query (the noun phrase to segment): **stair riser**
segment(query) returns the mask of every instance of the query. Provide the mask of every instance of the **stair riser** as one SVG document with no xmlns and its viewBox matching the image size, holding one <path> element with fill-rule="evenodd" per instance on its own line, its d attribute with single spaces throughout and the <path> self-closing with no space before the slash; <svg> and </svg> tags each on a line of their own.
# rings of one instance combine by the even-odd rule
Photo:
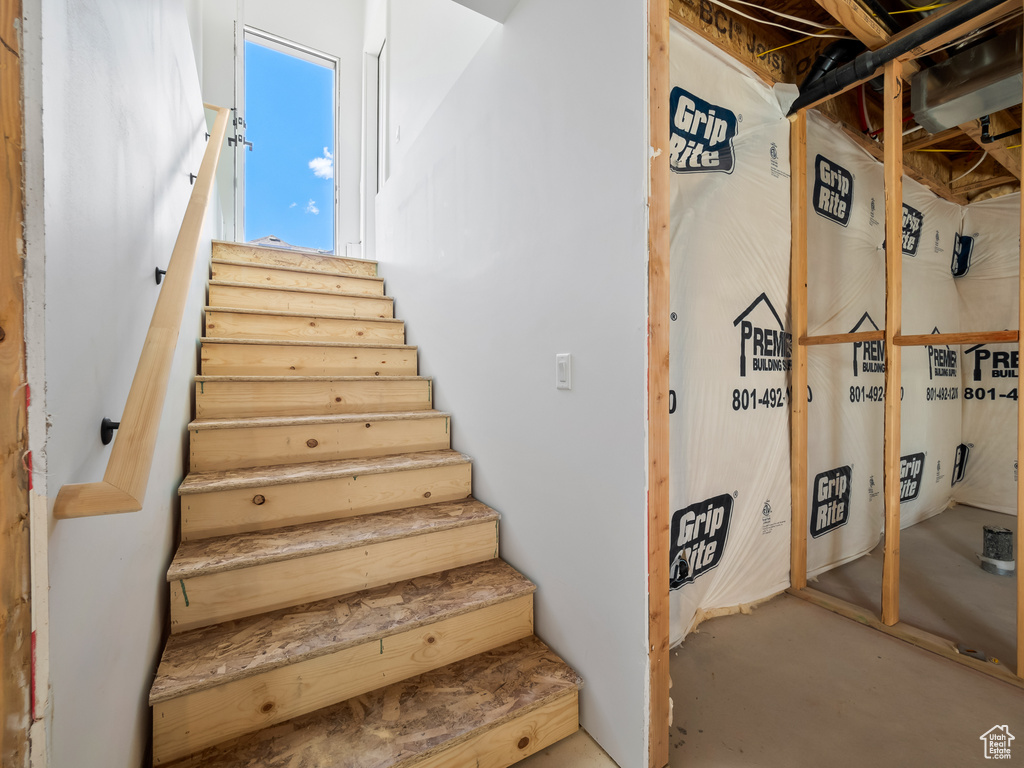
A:
<svg viewBox="0 0 1024 768">
<path fill-rule="evenodd" d="M 238 282 L 271 287 L 290 288 L 307 288 L 321 290 L 329 290 L 373 296 L 384 296 L 383 281 L 378 279 L 366 279 L 356 276 L 331 275 L 324 273 L 296 272 L 287 270 L 245 265 L 212 263 L 212 279 L 230 282 Z"/>
<path fill-rule="evenodd" d="M 363 546 L 176 581 L 170 583 L 171 630 L 174 634 L 217 623 L 370 588 L 480 562 L 496 557 L 498 547 L 497 526 L 491 522 Z"/>
<path fill-rule="evenodd" d="M 310 269 L 332 274 L 350 274 L 376 276 L 376 263 L 369 261 L 362 261 L 315 254 L 305 254 L 282 250 L 262 248 L 238 244 L 214 242 L 212 248 L 212 257 L 216 259 Z"/>
<path fill-rule="evenodd" d="M 350 317 L 370 317 L 393 318 L 393 303 L 390 299 L 365 296 L 345 296 L 243 286 L 220 285 L 210 284 L 208 305 L 218 307 L 319 313 Z"/>
<path fill-rule="evenodd" d="M 243 339 L 333 341 L 382 344 L 405 344 L 404 324 L 361 319 L 311 317 L 306 318 L 280 315 L 261 315 L 215 311 L 206 312 L 206 335 L 222 338 Z"/>
<path fill-rule="evenodd" d="M 400 376 L 417 375 L 417 351 L 412 348 L 367 348 L 281 346 L 254 344 L 203 343 L 201 355 L 201 372 L 206 375 L 277 376 L 291 375 L 310 376 Z"/>
<path fill-rule="evenodd" d="M 574 690 L 570 693 L 494 728 L 477 734 L 465 741 L 433 754 L 424 760 L 414 763 L 412 759 L 394 764 L 393 768 L 450 768 L 454 766 L 472 766 L 476 768 L 506 768 L 575 733 L 579 728 L 578 692 Z"/>
<path fill-rule="evenodd" d="M 528 636 L 533 630 L 532 597 L 528 595 L 330 655 L 304 661 L 154 706 L 154 764 L 158 765 L 212 745 L 370 691 Z"/>
<path fill-rule="evenodd" d="M 392 381 L 274 381 L 270 382 L 230 381 L 196 382 L 196 419 L 239 418 L 269 416 L 293 416 L 429 410 L 431 406 L 431 382 L 425 379 Z"/>
<path fill-rule="evenodd" d="M 388 420 L 333 424 L 319 424 L 229 429 L 204 429 L 190 431 L 190 465 L 192 471 L 226 470 L 270 465 L 346 459 L 358 457 L 372 457 L 450 448 L 448 416 L 428 419 Z"/>
<path fill-rule="evenodd" d="M 183 495 L 181 499 L 182 539 L 187 540 L 251 531 L 266 530 L 299 524 L 354 516 L 467 498 L 471 488 L 471 463 L 327 479 L 318 481 Z"/>
</svg>

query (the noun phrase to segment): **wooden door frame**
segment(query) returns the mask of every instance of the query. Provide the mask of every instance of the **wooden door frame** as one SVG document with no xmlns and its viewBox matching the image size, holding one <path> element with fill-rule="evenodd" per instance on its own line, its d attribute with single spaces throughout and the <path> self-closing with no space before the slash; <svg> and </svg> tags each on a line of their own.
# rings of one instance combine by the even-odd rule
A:
<svg viewBox="0 0 1024 768">
<path fill-rule="evenodd" d="M 650 153 L 648 217 L 648 457 L 648 625 L 649 679 L 648 768 L 661 768 L 668 764 L 670 715 L 669 686 L 669 573 L 668 550 L 669 527 L 669 365 L 670 258 L 669 253 L 670 174 L 668 160 L 669 138 L 669 0 L 648 0 L 648 81 Z"/>
<path fill-rule="evenodd" d="M 14 768 L 28 766 L 29 752 L 31 656 L 30 564 L 27 405 L 23 279 L 24 172 L 23 167 L 24 130 L 20 27 L 22 14 L 22 0 L 0 0 L 0 119 L 3 129 L 1 208 L 4 217 L 0 245 L 0 385 L 4 394 L 0 419 L 0 598 L 0 655 L 2 678 L 0 689 L 0 764 Z"/>
</svg>

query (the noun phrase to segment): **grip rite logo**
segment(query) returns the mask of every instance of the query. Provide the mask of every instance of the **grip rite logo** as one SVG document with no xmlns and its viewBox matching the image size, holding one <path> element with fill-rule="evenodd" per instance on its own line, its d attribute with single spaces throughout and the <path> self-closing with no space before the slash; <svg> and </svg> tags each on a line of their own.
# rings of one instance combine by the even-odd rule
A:
<svg viewBox="0 0 1024 768">
<path fill-rule="evenodd" d="M 964 479 L 966 472 L 970 449 L 970 445 L 962 443 L 958 445 L 955 453 L 954 466 L 952 473 L 951 486 L 956 485 Z"/>
<path fill-rule="evenodd" d="M 713 569 L 721 562 L 728 535 L 733 508 L 733 497 L 727 493 L 688 506 L 675 512 L 672 517 L 670 533 L 670 589 L 678 589 Z"/>
<path fill-rule="evenodd" d="M 678 173 L 722 172 L 732 173 L 735 163 L 733 140 L 737 132 L 737 117 L 733 112 L 723 107 L 712 104 L 679 87 L 674 87 L 670 99 L 671 121 L 671 133 L 669 159 L 671 169 Z"/>
<path fill-rule="evenodd" d="M 846 227 L 850 219 L 853 197 L 853 176 L 848 170 L 819 154 L 815 157 L 815 181 L 812 200 L 815 212 L 819 215 Z"/>
<path fill-rule="evenodd" d="M 902 251 L 904 255 L 916 257 L 920 241 L 924 218 L 920 211 L 904 203 L 902 207 Z M 883 239 L 882 249 L 886 250 L 887 242 Z"/>
<path fill-rule="evenodd" d="M 852 466 L 842 466 L 819 474 L 814 479 L 814 496 L 813 511 L 810 523 L 810 531 L 812 538 L 817 538 L 846 524 L 849 519 L 849 508 L 852 474 Z"/>
<path fill-rule="evenodd" d="M 853 375 L 857 377 L 862 374 L 885 373 L 884 341 L 853 342 Z M 868 313 L 866 311 L 850 333 L 871 330 L 880 330 Z"/>
<path fill-rule="evenodd" d="M 984 343 L 965 350 L 964 354 L 974 356 L 972 380 L 978 382 L 983 381 L 983 373 L 992 378 L 1018 378 L 1019 350 L 991 350 Z"/>
<path fill-rule="evenodd" d="M 954 238 L 954 243 L 951 267 L 951 272 L 954 277 L 961 277 L 967 274 L 969 270 L 974 247 L 974 237 L 955 233 Z"/>
<path fill-rule="evenodd" d="M 764 291 L 734 321 L 734 327 L 740 326 L 740 376 L 745 377 L 749 368 L 754 371 L 790 371 L 792 345 L 791 334 L 785 331 L 784 324 Z M 762 318 L 759 322 L 754 317 Z"/>
<path fill-rule="evenodd" d="M 900 504 L 917 499 L 920 489 L 925 457 L 925 453 L 915 453 L 900 458 Z"/>
<path fill-rule="evenodd" d="M 957 357 L 958 353 L 949 346 L 926 346 L 929 363 L 929 379 L 945 377 L 958 377 Z M 940 334 L 939 329 L 935 326 L 931 334 Z"/>
</svg>

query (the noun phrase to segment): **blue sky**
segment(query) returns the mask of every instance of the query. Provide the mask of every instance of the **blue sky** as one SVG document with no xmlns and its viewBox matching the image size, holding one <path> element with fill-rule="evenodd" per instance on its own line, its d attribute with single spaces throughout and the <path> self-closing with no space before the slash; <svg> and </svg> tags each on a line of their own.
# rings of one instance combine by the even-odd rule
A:
<svg viewBox="0 0 1024 768">
<path fill-rule="evenodd" d="M 245 152 L 245 241 L 273 234 L 292 245 L 329 250 L 334 246 L 333 166 L 334 144 L 333 115 L 333 70 L 245 41 L 245 104 L 246 138 L 254 144 L 253 152 Z"/>
</svg>

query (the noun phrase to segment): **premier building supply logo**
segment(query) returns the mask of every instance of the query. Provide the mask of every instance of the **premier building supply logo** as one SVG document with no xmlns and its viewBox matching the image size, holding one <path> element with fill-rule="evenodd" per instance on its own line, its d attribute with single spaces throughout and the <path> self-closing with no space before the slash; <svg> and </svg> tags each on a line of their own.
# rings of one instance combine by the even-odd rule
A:
<svg viewBox="0 0 1024 768">
<path fill-rule="evenodd" d="M 884 350 L 884 341 L 853 342 L 853 375 L 856 377 L 863 373 L 885 373 Z M 864 324 L 868 324 L 870 328 L 877 331 L 878 327 L 866 311 L 850 333 L 856 333 L 863 330 L 869 330 Z"/>
<path fill-rule="evenodd" d="M 735 163 L 733 140 L 736 136 L 738 120 L 733 112 L 723 107 L 712 104 L 679 87 L 674 87 L 671 94 L 671 135 L 669 161 L 672 170 L 679 173 L 721 172 L 732 173 Z"/>
<path fill-rule="evenodd" d="M 814 209 L 819 215 L 846 227 L 850 219 L 853 197 L 853 176 L 848 170 L 819 154 L 815 157 L 815 181 L 812 198 Z"/>
<path fill-rule="evenodd" d="M 979 737 L 984 743 L 984 755 L 985 759 L 1002 759 L 1007 760 L 1011 759 L 1011 744 L 1015 737 L 1009 732 L 1007 724 L 999 726 L 995 726 Z"/>
<path fill-rule="evenodd" d="M 842 466 L 819 474 L 814 479 L 814 497 L 810 527 L 811 537 L 817 538 L 846 524 L 849 519 L 849 508 L 852 474 L 852 467 Z"/>
<path fill-rule="evenodd" d="M 915 453 L 900 458 L 900 504 L 917 499 L 920 489 L 925 457 L 925 453 Z"/>
<path fill-rule="evenodd" d="M 968 355 L 974 355 L 974 362 L 972 376 L 973 381 L 977 382 L 983 380 L 983 372 L 987 372 L 992 378 L 1018 378 L 1018 372 L 1019 350 L 990 350 L 983 344 L 969 348 L 964 353 Z"/>
<path fill-rule="evenodd" d="M 730 526 L 734 500 L 730 494 L 722 494 L 678 510 L 673 514 L 670 532 L 670 589 L 678 589 L 714 568 L 721 562 Z"/>
<path fill-rule="evenodd" d="M 957 358 L 958 353 L 949 346 L 926 346 L 929 363 L 929 378 L 958 377 Z M 935 326 L 931 334 L 940 334 L 939 329 Z"/>
<path fill-rule="evenodd" d="M 964 479 L 966 472 L 970 449 L 970 444 L 958 444 L 955 454 L 953 471 L 952 473 L 951 486 L 954 486 Z"/>
<path fill-rule="evenodd" d="M 951 268 L 952 275 L 955 277 L 961 277 L 967 274 L 969 270 L 974 247 L 974 237 L 955 233 L 954 238 L 954 244 Z"/>
<path fill-rule="evenodd" d="M 734 321 L 734 326 L 740 326 L 740 377 L 746 377 L 748 368 L 753 371 L 790 371 L 792 343 L 791 334 L 785 331 L 783 321 L 763 291 Z M 755 313 L 763 319 L 764 324 L 758 325 L 752 317 Z"/>
</svg>

